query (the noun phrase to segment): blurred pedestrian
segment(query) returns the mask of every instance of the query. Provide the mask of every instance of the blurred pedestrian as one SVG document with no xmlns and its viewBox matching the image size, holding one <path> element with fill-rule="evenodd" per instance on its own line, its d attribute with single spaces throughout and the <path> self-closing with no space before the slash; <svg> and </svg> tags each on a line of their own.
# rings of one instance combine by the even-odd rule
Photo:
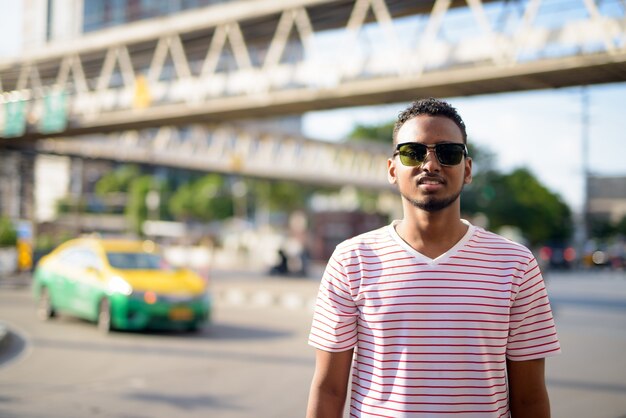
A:
<svg viewBox="0 0 626 418">
<path fill-rule="evenodd" d="M 526 417 L 541 418 L 550 416 L 549 401 L 544 379 L 544 358 L 561 351 L 543 280 L 535 258 L 527 248 L 460 219 L 460 196 L 462 188 L 472 180 L 472 161 L 467 152 L 467 136 L 464 123 L 454 108 L 447 103 L 436 99 L 423 99 L 415 102 L 399 115 L 393 134 L 394 153 L 387 163 L 388 181 L 399 189 L 404 217 L 387 226 L 350 239 L 338 245 L 328 263 L 320 286 L 309 342 L 316 350 L 316 366 L 309 397 L 307 417 L 341 417 L 343 412 L 349 378 L 352 374 L 350 417 Z"/>
<path fill-rule="evenodd" d="M 283 248 L 279 248 L 278 253 L 277 251 L 278 260 L 277 264 L 271 267 L 270 274 L 274 275 L 285 275 L 289 274 L 288 259 L 286 252 Z"/>
</svg>

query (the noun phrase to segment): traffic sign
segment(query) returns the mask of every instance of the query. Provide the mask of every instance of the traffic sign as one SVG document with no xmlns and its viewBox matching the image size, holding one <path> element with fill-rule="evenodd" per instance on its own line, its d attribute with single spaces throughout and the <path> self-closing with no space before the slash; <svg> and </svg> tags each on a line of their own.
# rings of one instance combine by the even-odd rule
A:
<svg viewBox="0 0 626 418">
<path fill-rule="evenodd" d="M 67 99 L 65 91 L 50 91 L 44 98 L 44 105 L 43 116 L 38 128 L 43 133 L 54 133 L 64 131 L 67 125 Z"/>
<path fill-rule="evenodd" d="M 3 103 L 4 123 L 2 134 L 5 137 L 18 137 L 23 135 L 26 129 L 26 100 L 19 100 L 8 101 Z"/>
</svg>

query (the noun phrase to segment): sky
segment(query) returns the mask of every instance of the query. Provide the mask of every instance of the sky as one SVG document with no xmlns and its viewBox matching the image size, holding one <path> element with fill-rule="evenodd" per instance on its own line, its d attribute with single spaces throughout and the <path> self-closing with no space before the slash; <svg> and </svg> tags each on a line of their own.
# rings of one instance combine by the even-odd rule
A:
<svg viewBox="0 0 626 418">
<path fill-rule="evenodd" d="M 22 22 L 20 0 L 0 0 L 0 57 L 13 56 L 19 51 L 21 39 Z"/>
<path fill-rule="evenodd" d="M 581 87 L 513 93 L 503 93 L 468 97 L 444 98 L 456 107 L 466 123 L 469 140 L 494 152 L 496 156 L 497 167 L 505 173 L 519 167 L 527 167 L 552 191 L 558 193 L 575 212 L 580 212 L 583 202 L 583 132 L 581 118 L 582 110 Z M 626 108 L 626 83 L 587 86 L 589 101 L 588 162 L 590 172 L 596 175 L 626 175 L 626 118 L 623 113 Z M 345 138 L 356 124 L 376 124 L 395 120 L 397 114 L 407 106 L 408 102 L 388 105 L 352 108 L 308 113 L 303 118 L 304 135 L 317 139 L 336 141 Z M 0 58 L 17 54 L 20 48 L 22 24 L 20 2 L 15 0 L 0 0 Z"/>
</svg>

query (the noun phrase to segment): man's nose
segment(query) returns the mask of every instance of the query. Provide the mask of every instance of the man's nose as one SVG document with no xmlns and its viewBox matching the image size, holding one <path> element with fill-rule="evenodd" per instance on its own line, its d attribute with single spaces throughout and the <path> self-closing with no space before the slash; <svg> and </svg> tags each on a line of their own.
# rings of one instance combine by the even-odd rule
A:
<svg viewBox="0 0 626 418">
<path fill-rule="evenodd" d="M 434 148 L 427 148 L 427 153 L 425 157 L 422 165 L 422 169 L 429 172 L 438 171 L 442 168 L 441 167 Z"/>
</svg>

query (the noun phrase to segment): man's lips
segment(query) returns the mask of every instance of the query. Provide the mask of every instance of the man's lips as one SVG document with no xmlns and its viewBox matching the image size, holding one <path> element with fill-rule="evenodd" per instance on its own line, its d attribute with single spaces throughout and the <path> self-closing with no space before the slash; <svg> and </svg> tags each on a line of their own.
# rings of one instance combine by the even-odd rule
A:
<svg viewBox="0 0 626 418">
<path fill-rule="evenodd" d="M 430 177 L 423 177 L 419 179 L 418 180 L 417 184 L 420 185 L 442 185 L 445 183 L 444 180 L 438 177 L 432 177 L 428 176 Z"/>
<path fill-rule="evenodd" d="M 438 191 L 444 187 L 445 181 L 439 177 L 431 176 L 426 177 L 418 178 L 417 186 L 422 192 L 429 193 L 433 193 Z"/>
</svg>

